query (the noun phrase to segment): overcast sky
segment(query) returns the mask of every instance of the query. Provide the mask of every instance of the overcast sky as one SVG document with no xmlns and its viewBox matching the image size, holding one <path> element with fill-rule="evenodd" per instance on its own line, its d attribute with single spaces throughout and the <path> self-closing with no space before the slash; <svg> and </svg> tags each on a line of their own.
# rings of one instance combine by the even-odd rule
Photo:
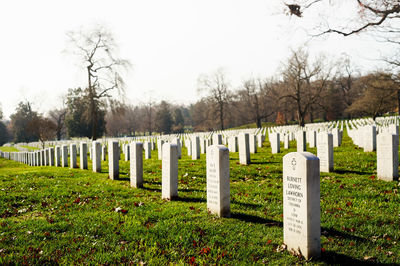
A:
<svg viewBox="0 0 400 266">
<path fill-rule="evenodd" d="M 177 103 L 189 104 L 194 102 L 201 96 L 197 94 L 197 80 L 200 74 L 213 72 L 221 67 L 225 69 L 233 89 L 237 88 L 242 80 L 249 77 L 267 77 L 276 74 L 282 61 L 286 60 L 291 49 L 295 49 L 308 41 L 311 54 L 327 53 L 329 58 L 337 58 L 346 53 L 363 71 L 373 70 L 382 65 L 378 59 L 383 52 L 389 52 L 387 44 L 377 42 L 365 35 L 344 38 L 337 35 L 311 39 L 304 29 L 310 28 L 310 22 L 315 20 L 319 14 L 310 14 L 301 19 L 284 15 L 284 6 L 282 0 L 118 0 L 114 1 L 96 0 L 42 1 L 38 0 L 16 1 L 3 1 L 1 6 L 0 21 L 1 40 L 0 45 L 0 103 L 6 117 L 13 113 L 19 101 L 31 101 L 34 109 L 44 113 L 51 109 L 62 105 L 62 96 L 66 94 L 68 88 L 83 87 L 86 81 L 84 70 L 67 54 L 62 52 L 66 47 L 66 32 L 84 26 L 103 24 L 111 29 L 120 48 L 120 56 L 131 61 L 133 68 L 126 74 L 127 88 L 125 100 L 137 104 L 153 99 L 157 101 L 162 99 Z M 351 10 L 342 9 L 342 14 Z"/>
</svg>

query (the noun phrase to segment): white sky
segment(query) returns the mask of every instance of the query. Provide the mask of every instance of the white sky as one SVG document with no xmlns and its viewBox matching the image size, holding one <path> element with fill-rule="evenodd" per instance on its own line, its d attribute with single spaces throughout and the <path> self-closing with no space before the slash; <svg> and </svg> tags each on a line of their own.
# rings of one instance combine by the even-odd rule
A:
<svg viewBox="0 0 400 266">
<path fill-rule="evenodd" d="M 32 102 L 35 110 L 45 112 L 62 104 L 61 97 L 66 94 L 68 88 L 84 87 L 86 79 L 83 71 L 70 56 L 62 52 L 66 47 L 66 31 L 77 29 L 81 26 L 103 23 L 112 30 L 120 47 L 120 56 L 131 61 L 133 67 L 126 77 L 127 85 L 126 100 L 136 104 L 147 101 L 164 99 L 176 103 L 188 104 L 194 102 L 200 97 L 196 92 L 198 75 L 205 73 L 211 73 L 222 66 L 227 72 L 232 88 L 237 88 L 242 80 L 249 77 L 267 77 L 276 74 L 280 63 L 286 59 L 291 48 L 297 48 L 310 38 L 302 28 L 315 18 L 310 15 L 300 19 L 283 15 L 284 7 L 281 0 L 121 0 L 110 1 L 102 0 L 34 1 L 30 0 L 22 1 L 2 1 L 0 8 L 0 103 L 6 117 L 13 113 L 19 101 L 26 100 Z M 382 63 L 374 59 L 381 57 L 381 51 L 389 51 L 387 44 L 377 42 L 364 35 L 344 38 L 336 35 L 323 38 L 311 39 L 309 48 L 313 53 L 326 52 L 331 59 L 346 53 L 363 70 L 375 70 Z"/>
</svg>

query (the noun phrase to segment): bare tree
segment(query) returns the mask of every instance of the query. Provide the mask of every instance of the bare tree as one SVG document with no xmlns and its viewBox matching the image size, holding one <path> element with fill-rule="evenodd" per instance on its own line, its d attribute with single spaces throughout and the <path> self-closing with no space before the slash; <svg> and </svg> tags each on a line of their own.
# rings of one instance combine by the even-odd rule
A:
<svg viewBox="0 0 400 266">
<path fill-rule="evenodd" d="M 343 20 L 341 25 L 336 28 L 331 28 L 329 25 L 333 23 L 326 17 L 320 17 L 325 21 L 323 27 L 318 27 L 319 31 L 319 35 L 329 33 L 335 33 L 347 36 L 368 30 L 373 29 L 383 30 L 391 34 L 394 30 L 398 32 L 400 28 L 394 28 L 391 22 L 400 20 L 400 2 L 397 0 L 382 0 L 378 1 L 374 0 L 352 0 L 342 1 L 320 0 L 294 0 L 289 4 L 285 3 L 289 14 L 302 17 L 304 12 L 308 9 L 314 9 L 314 12 L 318 12 L 318 10 L 325 9 L 329 12 L 332 12 L 333 6 L 342 6 L 351 4 L 354 8 L 354 12 L 353 17 L 348 20 Z M 343 10 L 337 9 L 339 13 Z"/>
<path fill-rule="evenodd" d="M 261 79 L 249 79 L 244 81 L 242 85 L 242 89 L 238 91 L 238 95 L 240 100 L 241 106 L 241 113 L 247 117 L 253 122 L 255 122 L 257 127 L 260 129 L 262 120 L 266 119 L 270 116 L 275 113 L 272 102 L 272 94 L 271 85 L 265 81 Z"/>
<path fill-rule="evenodd" d="M 28 126 L 28 130 L 30 130 L 36 134 L 37 136 L 42 145 L 43 150 L 45 147 L 45 141 L 51 140 L 55 138 L 57 125 L 49 118 L 44 117 L 40 116 L 38 116 L 29 122 Z"/>
<path fill-rule="evenodd" d="M 280 100 L 289 100 L 296 108 L 298 122 L 300 126 L 304 126 L 305 122 L 305 118 L 310 109 L 320 98 L 322 93 L 327 86 L 329 81 L 330 71 L 325 72 L 323 68 L 323 61 L 321 57 L 313 63 L 309 62 L 308 54 L 304 50 L 300 49 L 296 51 L 292 51 L 292 55 L 289 59 L 283 66 L 282 74 L 285 87 L 284 91 L 280 92 Z"/>
<path fill-rule="evenodd" d="M 49 111 L 49 115 L 53 122 L 55 123 L 56 127 L 56 134 L 57 140 L 61 140 L 63 135 L 65 135 L 65 118 L 67 111 L 66 107 L 62 109 L 56 109 Z"/>
<path fill-rule="evenodd" d="M 217 71 L 211 74 L 207 75 L 204 74 L 199 77 L 198 82 L 198 92 L 205 91 L 209 94 L 208 98 L 215 104 L 216 108 L 216 112 L 219 122 L 221 131 L 224 129 L 224 115 L 225 107 L 227 104 L 229 99 L 229 95 L 228 84 L 226 80 L 226 75 L 222 69 L 218 69 Z"/>
<path fill-rule="evenodd" d="M 101 98 L 107 97 L 111 97 L 111 92 L 117 89 L 120 93 L 124 91 L 124 81 L 121 75 L 122 71 L 127 69 L 130 65 L 129 60 L 120 59 L 116 57 L 117 51 L 117 45 L 111 32 L 102 26 L 98 26 L 89 30 L 72 31 L 67 33 L 69 40 L 68 44 L 72 52 L 79 57 L 80 61 L 85 65 L 87 78 L 87 95 L 89 102 L 87 117 L 88 121 L 91 121 L 92 127 L 92 139 L 97 139 L 97 135 L 98 121 L 97 117 Z"/>
</svg>

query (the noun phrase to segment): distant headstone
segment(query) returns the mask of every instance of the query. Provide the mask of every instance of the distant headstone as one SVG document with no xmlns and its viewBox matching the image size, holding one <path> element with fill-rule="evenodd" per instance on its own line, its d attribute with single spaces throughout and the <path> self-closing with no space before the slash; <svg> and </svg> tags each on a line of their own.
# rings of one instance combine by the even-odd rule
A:
<svg viewBox="0 0 400 266">
<path fill-rule="evenodd" d="M 280 152 L 280 134 L 278 133 L 272 133 L 270 134 L 270 138 L 271 150 L 272 154 L 275 154 Z"/>
<path fill-rule="evenodd" d="M 320 171 L 323 172 L 332 172 L 334 168 L 333 146 L 333 134 L 331 134 L 327 132 L 320 132 L 319 134 L 318 132 L 317 149 L 317 157 L 319 158 L 320 162 Z"/>
<path fill-rule="evenodd" d="M 222 139 L 222 135 L 220 134 L 213 134 L 213 145 L 223 145 Z"/>
<path fill-rule="evenodd" d="M 207 145 L 207 140 L 203 138 L 200 138 L 200 148 L 201 154 L 205 154 L 206 153 Z"/>
<path fill-rule="evenodd" d="M 319 159 L 311 153 L 305 152 L 294 152 L 288 154 L 283 157 L 283 205 L 284 233 L 284 241 L 289 251 L 303 256 L 307 259 L 319 257 L 321 252 L 320 237 L 320 182 Z"/>
<path fill-rule="evenodd" d="M 49 152 L 48 148 L 45 148 L 44 151 L 44 164 L 45 166 L 49 166 L 49 158 L 50 160 L 49 156 Z"/>
<path fill-rule="evenodd" d="M 302 152 L 306 151 L 306 132 L 304 131 L 298 131 L 296 134 L 297 148 L 297 152 Z"/>
<path fill-rule="evenodd" d="M 249 134 L 249 149 L 250 153 L 257 153 L 257 140 L 256 135 L 252 134 Z"/>
<path fill-rule="evenodd" d="M 313 130 L 309 132 L 309 144 L 310 148 L 312 148 L 316 147 L 317 143 L 317 132 Z"/>
<path fill-rule="evenodd" d="M 260 134 L 257 135 L 257 143 L 259 148 L 262 148 L 263 143 L 264 139 L 264 135 L 260 133 Z"/>
<path fill-rule="evenodd" d="M 200 159 L 200 140 L 198 136 L 194 136 L 192 140 L 192 160 L 195 160 Z"/>
<path fill-rule="evenodd" d="M 172 143 L 177 145 L 178 157 L 178 159 L 181 159 L 182 153 L 182 147 L 181 142 L 179 138 L 174 138 L 172 141 Z M 161 153 L 161 158 L 158 159 L 162 160 L 162 155 Z M 161 149 L 162 151 L 162 147 L 161 145 Z"/>
<path fill-rule="evenodd" d="M 164 140 L 159 139 L 158 142 L 158 148 L 157 146 L 158 154 L 158 159 L 161 160 L 162 160 L 162 145 L 164 144 Z"/>
<path fill-rule="evenodd" d="M 284 135 L 284 149 L 289 149 L 290 147 L 290 139 L 289 137 L 290 133 L 288 133 Z"/>
<path fill-rule="evenodd" d="M 54 148 L 52 147 L 50 147 L 49 150 L 49 165 L 51 166 L 55 166 L 55 160 L 54 162 L 55 156 Z"/>
<path fill-rule="evenodd" d="M 92 143 L 92 168 L 93 172 L 101 172 L 101 143 L 96 141 L 95 141 L 93 142 Z"/>
<path fill-rule="evenodd" d="M 399 135 L 399 126 L 396 124 L 390 124 L 388 128 L 389 132 L 389 133 L 397 135 Z"/>
<path fill-rule="evenodd" d="M 55 166 L 60 167 L 61 165 L 61 148 L 60 146 L 56 146 L 55 151 Z"/>
<path fill-rule="evenodd" d="M 139 142 L 134 142 L 130 143 L 130 183 L 131 187 L 139 188 L 143 187 L 143 143 Z"/>
<path fill-rule="evenodd" d="M 339 130 L 338 128 L 334 128 L 332 129 L 333 143 L 333 147 L 339 147 L 340 145 L 340 135 Z"/>
<path fill-rule="evenodd" d="M 246 165 L 250 164 L 250 154 L 249 139 L 249 135 L 250 134 L 241 132 L 240 134 L 239 132 L 238 142 L 239 140 L 239 160 L 240 164 Z"/>
<path fill-rule="evenodd" d="M 163 149 L 162 166 L 162 199 L 166 199 L 171 200 L 178 196 L 178 165 L 177 146 L 176 144 L 164 143 L 162 149 Z"/>
<path fill-rule="evenodd" d="M 145 155 L 145 159 L 150 159 L 151 157 L 151 142 L 147 142 L 147 140 L 144 144 Z"/>
<path fill-rule="evenodd" d="M 45 159 L 45 151 L 43 148 L 40 152 L 40 166 L 43 166 L 47 165 L 44 163 L 46 162 Z"/>
<path fill-rule="evenodd" d="M 398 135 L 387 133 L 380 133 L 377 137 L 377 177 L 382 180 L 389 181 L 397 181 L 399 176 L 399 170 L 398 172 L 399 162 L 399 152 L 398 148 L 399 144 L 399 139 Z"/>
<path fill-rule="evenodd" d="M 369 152 L 376 151 L 376 126 L 374 125 L 368 125 L 363 128 L 363 138 L 364 136 L 363 144 L 364 152 Z"/>
<path fill-rule="evenodd" d="M 80 145 L 80 168 L 83 169 L 88 169 L 88 165 L 87 148 L 87 143 L 85 142 L 81 142 Z"/>
<path fill-rule="evenodd" d="M 130 159 L 130 146 L 129 144 L 125 144 L 125 153 L 124 158 L 125 156 L 125 161 L 129 161 Z"/>
<path fill-rule="evenodd" d="M 230 152 L 234 152 L 234 153 L 238 152 L 238 137 L 236 136 L 231 136 L 228 140 L 228 147 Z"/>
<path fill-rule="evenodd" d="M 109 146 L 108 152 L 109 170 L 109 178 L 113 180 L 118 179 L 119 177 L 119 157 L 120 153 L 119 149 L 119 145 L 118 141 L 110 141 L 108 146 Z"/>
<path fill-rule="evenodd" d="M 187 142 L 185 142 L 187 146 L 187 155 L 190 156 L 192 155 L 192 142 L 189 138 L 188 140 L 185 141 Z"/>
<path fill-rule="evenodd" d="M 107 153 L 107 145 L 105 144 L 104 143 L 101 147 L 101 159 L 102 161 L 106 161 Z"/>
<path fill-rule="evenodd" d="M 62 155 L 62 159 L 61 166 L 64 167 L 68 167 L 68 149 L 67 145 L 62 145 L 62 151 L 61 149 Z"/>
<path fill-rule="evenodd" d="M 70 168 L 77 168 L 77 151 L 76 144 L 70 144 Z"/>
<path fill-rule="evenodd" d="M 229 149 L 222 145 L 214 145 L 207 148 L 207 152 L 206 161 L 207 168 L 206 172 L 207 188 L 207 208 L 212 214 L 216 214 L 221 217 L 230 217 L 230 181 L 229 158 Z"/>
</svg>

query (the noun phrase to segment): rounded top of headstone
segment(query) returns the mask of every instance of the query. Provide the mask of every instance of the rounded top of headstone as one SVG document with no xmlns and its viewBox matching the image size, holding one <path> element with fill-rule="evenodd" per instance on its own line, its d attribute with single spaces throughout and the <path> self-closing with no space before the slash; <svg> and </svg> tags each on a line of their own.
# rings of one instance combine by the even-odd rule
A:
<svg viewBox="0 0 400 266">
<path fill-rule="evenodd" d="M 307 160 L 319 160 L 319 158 L 313 154 L 309 152 L 293 152 L 286 154 L 283 158 L 284 161 L 286 159 L 284 158 L 298 157 L 302 157 Z"/>
</svg>

